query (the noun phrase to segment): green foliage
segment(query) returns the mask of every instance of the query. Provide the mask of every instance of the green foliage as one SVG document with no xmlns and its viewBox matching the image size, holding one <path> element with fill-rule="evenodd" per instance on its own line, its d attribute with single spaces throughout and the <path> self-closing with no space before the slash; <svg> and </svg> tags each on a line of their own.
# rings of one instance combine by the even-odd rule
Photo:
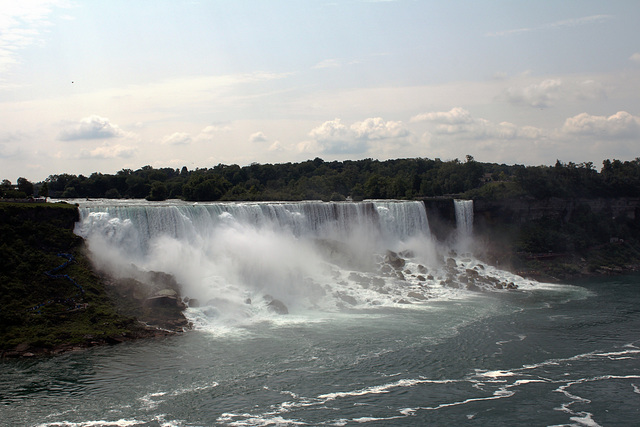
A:
<svg viewBox="0 0 640 427">
<path fill-rule="evenodd" d="M 1 202 L 0 207 L 0 307 L 0 350 L 9 350 L 22 343 L 41 348 L 50 348 L 63 344 L 81 344 L 90 339 L 103 339 L 126 333 L 136 327 L 134 320 L 117 314 L 100 281 L 94 274 L 88 261 L 84 256 L 82 239 L 73 233 L 73 227 L 78 218 L 77 207 L 69 204 L 23 203 L 13 203 Z M 62 264 L 66 260 L 57 256 L 59 252 L 71 253 L 76 260 L 62 270 L 84 288 L 84 294 L 78 295 L 78 290 L 69 280 L 48 278 L 44 273 Z M 89 304 L 85 310 L 70 311 L 72 296 L 75 302 Z M 31 308 L 46 303 L 36 311 Z"/>
<path fill-rule="evenodd" d="M 530 197 L 541 200 L 557 197 L 565 198 L 634 196 L 640 193 L 640 158 L 631 161 L 605 160 L 599 173 L 590 162 L 576 164 L 557 161 L 554 166 L 530 166 L 481 163 L 468 154 L 464 161 L 417 158 L 381 161 L 369 159 L 355 161 L 327 162 L 319 158 L 298 163 L 235 165 L 220 164 L 208 169 L 188 170 L 185 166 L 180 169 L 144 167 L 137 170 L 124 169 L 113 175 L 94 173 L 88 177 L 65 174 L 49 176 L 45 182 L 50 197 L 133 198 L 147 198 L 154 201 L 175 198 L 198 201 L 233 200 L 340 200 L 346 198 L 410 199 L 443 196 L 460 196 L 495 200 L 514 197 Z M 6 179 L 0 187 L 4 195 L 16 189 Z M 28 185 L 23 182 L 23 187 L 28 191 Z"/>
</svg>

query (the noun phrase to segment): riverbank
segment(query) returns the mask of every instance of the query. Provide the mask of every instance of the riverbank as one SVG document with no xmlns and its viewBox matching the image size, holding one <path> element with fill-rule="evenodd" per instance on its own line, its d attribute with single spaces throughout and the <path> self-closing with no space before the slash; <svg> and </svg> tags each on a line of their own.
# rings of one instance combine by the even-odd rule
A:
<svg viewBox="0 0 640 427">
<path fill-rule="evenodd" d="M 1 202 L 0 207 L 0 257 L 3 261 L 0 268 L 0 357 L 27 357 L 50 355 L 102 345 L 108 345 L 136 339 L 160 337 L 179 333 L 190 326 L 182 314 L 184 307 L 176 294 L 161 298 L 138 300 L 136 305 L 124 309 L 118 299 L 117 281 L 107 281 L 105 277 L 98 275 L 88 258 L 84 240 L 72 232 L 78 217 L 77 206 L 65 203 L 15 203 Z"/>
</svg>

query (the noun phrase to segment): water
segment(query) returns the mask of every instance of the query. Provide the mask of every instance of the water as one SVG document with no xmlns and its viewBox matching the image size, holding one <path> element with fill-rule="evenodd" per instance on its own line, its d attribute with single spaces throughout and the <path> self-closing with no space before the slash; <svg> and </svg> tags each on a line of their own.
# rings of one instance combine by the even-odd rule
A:
<svg viewBox="0 0 640 427">
<path fill-rule="evenodd" d="M 473 207 L 473 200 L 466 200 L 454 199 L 454 208 L 456 219 L 456 225 L 457 231 L 456 240 L 456 247 L 464 251 L 468 251 L 472 243 L 473 223 L 474 218 Z"/>
<path fill-rule="evenodd" d="M 237 220 L 240 211 L 255 209 L 256 205 L 233 205 L 216 214 L 214 221 L 231 214 L 235 234 L 228 231 L 229 222 L 186 227 L 197 222 L 186 204 L 167 204 L 185 222 L 167 220 L 153 233 L 145 234 L 142 217 L 153 218 L 145 205 L 145 215 L 117 214 L 105 205 L 83 206 L 84 225 L 93 212 L 93 225 L 83 229 L 107 266 L 118 258 L 111 250 L 119 247 L 140 268 L 163 266 L 166 271 L 197 265 L 188 256 L 198 249 L 226 259 L 226 264 L 197 261 L 206 274 L 183 276 L 198 279 L 185 289 L 203 298 L 223 286 L 226 294 L 187 312 L 197 328 L 179 336 L 93 349 L 47 359 L 3 361 L 0 365 L 0 417 L 6 425 L 71 426 L 122 425 L 143 426 L 280 425 L 522 425 L 635 425 L 640 414 L 640 276 L 626 276 L 565 285 L 537 284 L 495 269 L 467 256 L 454 256 L 429 238 L 426 218 L 411 205 L 376 203 L 340 222 L 337 214 L 297 229 L 269 220 L 258 226 Z M 338 251 L 354 255 L 346 261 L 325 249 L 328 235 L 343 243 L 356 232 L 376 238 Z M 392 272 L 383 272 L 385 247 L 405 252 L 404 281 Z M 265 285 L 238 266 L 235 256 L 242 252 L 263 275 L 276 277 L 292 283 Z M 266 291 L 285 302 L 291 311 L 287 316 L 269 312 L 258 302 Z M 512 292 L 488 286 L 489 278 L 516 282 L 520 288 Z M 281 247 L 302 266 L 295 266 L 268 254 Z M 237 239 L 261 238 L 264 243 L 228 248 L 234 234 Z M 415 219 L 416 234 L 393 222 Z M 158 238 L 181 263 L 168 263 Z M 366 224 L 363 230 L 342 227 L 355 219 Z M 291 203 L 282 207 L 292 215 L 306 208 Z M 293 292 L 295 279 L 307 284 L 304 291 Z M 425 281 L 418 280 L 418 265 L 426 267 Z M 286 247 L 305 247 L 300 257 Z M 252 304 L 235 300 L 251 294 Z M 239 305 L 224 314 L 224 303 Z M 220 247 L 205 243 L 216 236 Z M 468 289 L 470 280 L 482 291 Z M 318 286 L 325 291 L 321 296 L 313 293 Z M 446 267 L 448 256 L 457 262 Z M 171 232 L 157 235 L 163 226 Z M 164 264 L 153 261 L 164 256 Z"/>
</svg>

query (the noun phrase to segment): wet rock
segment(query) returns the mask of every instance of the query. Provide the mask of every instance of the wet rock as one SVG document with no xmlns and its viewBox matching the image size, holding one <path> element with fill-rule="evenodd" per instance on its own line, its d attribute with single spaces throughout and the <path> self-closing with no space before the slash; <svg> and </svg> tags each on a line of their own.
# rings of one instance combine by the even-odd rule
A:
<svg viewBox="0 0 640 427">
<path fill-rule="evenodd" d="M 451 258 L 447 258 L 446 262 L 446 266 L 449 268 L 455 268 L 457 267 L 457 263 L 456 263 L 455 259 Z"/>
<path fill-rule="evenodd" d="M 201 306 L 200 302 L 199 300 L 195 298 L 190 298 L 192 299 L 188 299 L 187 303 L 189 307 L 196 308 Z"/>
<path fill-rule="evenodd" d="M 252 301 L 250 298 L 246 298 L 244 301 L 245 304 L 250 305 L 251 305 Z"/>
<path fill-rule="evenodd" d="M 268 310 L 275 313 L 282 315 L 288 314 L 289 313 L 288 309 L 285 304 L 281 301 L 277 299 L 272 299 L 267 305 Z"/>
<path fill-rule="evenodd" d="M 431 280 L 430 281 L 434 280 L 434 276 L 432 275 L 428 275 L 427 278 L 427 280 Z"/>
<path fill-rule="evenodd" d="M 422 282 L 426 281 L 426 278 L 424 276 L 420 275 L 419 274 L 416 278 L 417 280 Z"/>
<path fill-rule="evenodd" d="M 404 275 L 401 271 L 397 271 L 396 274 L 397 278 L 404 281 L 405 280 L 405 276 Z"/>
<path fill-rule="evenodd" d="M 466 274 L 470 277 L 474 277 L 475 278 L 479 276 L 479 273 L 475 270 L 471 269 L 467 269 L 465 270 Z"/>
<path fill-rule="evenodd" d="M 496 289 L 503 289 L 504 287 L 502 283 L 496 283 L 495 286 Z"/>
<path fill-rule="evenodd" d="M 481 290 L 475 283 L 471 282 L 466 285 L 466 288 L 471 291 L 481 291 Z"/>
<path fill-rule="evenodd" d="M 357 300 L 352 296 L 346 294 L 340 293 L 338 293 L 338 297 L 343 301 L 351 305 L 357 305 Z"/>
<path fill-rule="evenodd" d="M 412 291 L 407 294 L 408 298 L 409 297 L 420 300 L 427 300 L 427 297 L 419 292 Z"/>
<path fill-rule="evenodd" d="M 405 265 L 405 260 L 402 258 L 398 256 L 398 254 L 392 251 L 387 251 L 385 258 L 385 262 L 392 266 L 393 268 L 397 270 L 402 269 Z"/>
<path fill-rule="evenodd" d="M 426 267 L 420 264 L 417 266 L 419 274 L 426 274 L 428 270 L 427 269 Z"/>
<path fill-rule="evenodd" d="M 512 290 L 518 289 L 518 287 L 515 283 L 511 282 L 509 282 L 506 287 L 507 289 Z"/>
</svg>

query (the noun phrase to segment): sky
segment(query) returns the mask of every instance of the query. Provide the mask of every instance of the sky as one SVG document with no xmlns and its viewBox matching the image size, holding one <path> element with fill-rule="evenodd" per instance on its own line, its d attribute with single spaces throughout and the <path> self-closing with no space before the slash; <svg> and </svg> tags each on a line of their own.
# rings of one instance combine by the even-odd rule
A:
<svg viewBox="0 0 640 427">
<path fill-rule="evenodd" d="M 321 158 L 326 161 L 417 157 L 450 160 L 470 155 L 482 162 L 533 165 L 592 162 L 599 171 L 604 159 L 634 160 L 640 154 L 640 4 L 637 0 L 492 1 L 346 0 L 309 1 L 175 0 L 0 0 L 0 179 L 41 181 L 53 174 L 109 173 L 146 166 L 196 169 L 222 164 L 282 163 Z"/>
</svg>

